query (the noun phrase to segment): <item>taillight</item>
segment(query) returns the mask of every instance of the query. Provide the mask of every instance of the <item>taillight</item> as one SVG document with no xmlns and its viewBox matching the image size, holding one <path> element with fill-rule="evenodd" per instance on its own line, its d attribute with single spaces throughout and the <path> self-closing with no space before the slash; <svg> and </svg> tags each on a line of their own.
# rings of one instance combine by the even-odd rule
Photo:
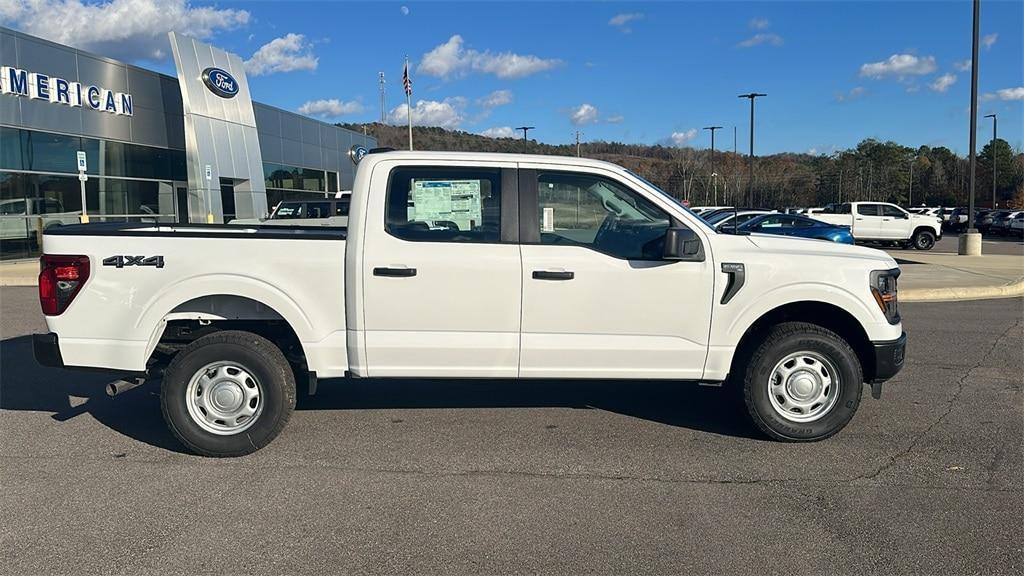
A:
<svg viewBox="0 0 1024 576">
<path fill-rule="evenodd" d="M 67 308 L 88 279 L 90 272 L 90 262 L 88 256 L 76 255 L 49 255 L 43 254 L 40 259 L 40 272 L 38 282 L 40 302 L 44 315 L 53 316 L 62 314 Z"/>
</svg>

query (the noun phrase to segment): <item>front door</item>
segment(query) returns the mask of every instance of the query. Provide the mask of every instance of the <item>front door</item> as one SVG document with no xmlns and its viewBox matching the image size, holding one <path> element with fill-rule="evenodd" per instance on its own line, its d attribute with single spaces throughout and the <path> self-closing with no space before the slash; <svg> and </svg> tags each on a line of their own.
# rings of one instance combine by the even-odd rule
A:
<svg viewBox="0 0 1024 576">
<path fill-rule="evenodd" d="M 610 173 L 606 177 L 587 173 L 551 170 L 537 165 L 535 170 L 520 170 L 520 203 L 535 206 L 533 215 L 521 211 L 521 224 L 532 227 L 533 243 L 523 243 L 523 318 L 520 371 L 522 377 L 617 378 L 660 378 L 701 379 L 708 345 L 714 276 L 710 255 L 703 263 L 662 260 L 664 235 L 672 220 L 668 212 Z M 532 235 L 525 229 L 520 237 Z"/>
<path fill-rule="evenodd" d="M 378 177 L 375 171 L 367 212 L 372 215 L 384 214 L 384 221 L 367 221 L 363 245 L 363 290 L 366 369 L 369 376 L 510 377 L 518 376 L 522 280 L 522 267 L 514 220 L 502 221 L 515 214 L 516 189 L 514 164 L 467 167 L 400 165 Z M 387 172 L 386 164 L 376 169 Z"/>
<path fill-rule="evenodd" d="M 884 204 L 880 204 L 881 215 L 880 222 L 880 238 L 896 240 L 901 240 L 910 239 L 912 230 L 910 230 L 911 222 L 906 212 L 895 206 Z"/>
<path fill-rule="evenodd" d="M 223 222 L 227 223 L 236 218 L 235 193 L 233 182 L 228 179 L 220 178 L 221 197 L 223 216 Z"/>
</svg>

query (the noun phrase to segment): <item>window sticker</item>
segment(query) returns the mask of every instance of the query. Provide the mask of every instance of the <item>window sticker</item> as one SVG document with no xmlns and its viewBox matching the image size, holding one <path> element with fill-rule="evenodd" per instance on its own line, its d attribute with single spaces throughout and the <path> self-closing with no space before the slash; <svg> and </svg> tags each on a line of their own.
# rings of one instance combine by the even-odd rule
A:
<svg viewBox="0 0 1024 576">
<path fill-rule="evenodd" d="M 482 213 L 481 180 L 424 180 L 414 179 L 412 183 L 411 202 L 408 208 L 408 221 L 424 221 L 433 226 L 444 225 L 439 223 L 455 223 L 460 231 L 471 230 L 481 225 Z"/>
</svg>

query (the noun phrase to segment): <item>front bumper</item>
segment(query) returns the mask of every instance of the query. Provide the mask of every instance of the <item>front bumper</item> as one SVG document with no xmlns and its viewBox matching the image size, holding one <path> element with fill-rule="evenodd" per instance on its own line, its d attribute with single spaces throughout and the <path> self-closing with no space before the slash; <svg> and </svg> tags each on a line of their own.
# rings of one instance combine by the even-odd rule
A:
<svg viewBox="0 0 1024 576">
<path fill-rule="evenodd" d="M 874 354 L 874 373 L 869 375 L 867 379 L 869 383 L 881 383 L 896 375 L 902 368 L 904 363 L 907 335 L 904 331 L 899 338 L 892 341 L 872 342 Z"/>
<path fill-rule="evenodd" d="M 36 362 L 42 366 L 51 367 L 64 368 L 64 363 L 60 351 L 57 334 L 53 333 L 45 334 L 33 334 L 33 352 Z"/>
</svg>

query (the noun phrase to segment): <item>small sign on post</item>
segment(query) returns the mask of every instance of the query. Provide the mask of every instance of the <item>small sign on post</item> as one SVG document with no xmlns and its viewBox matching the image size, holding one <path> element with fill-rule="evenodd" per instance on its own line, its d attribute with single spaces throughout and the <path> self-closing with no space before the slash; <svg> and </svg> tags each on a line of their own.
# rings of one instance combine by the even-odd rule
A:
<svg viewBox="0 0 1024 576">
<path fill-rule="evenodd" d="M 212 182 L 212 168 L 210 164 L 205 164 L 205 178 L 207 181 L 207 202 L 206 202 L 208 211 L 207 216 L 207 223 L 210 224 L 214 223 L 214 219 L 210 205 L 212 201 L 212 188 L 211 190 Z"/>
<path fill-rule="evenodd" d="M 89 223 L 89 218 L 87 212 L 86 189 L 85 184 L 88 179 L 86 172 L 87 170 L 87 156 L 85 151 L 76 151 L 77 168 L 79 173 L 82 212 L 80 219 L 80 223 Z"/>
</svg>

